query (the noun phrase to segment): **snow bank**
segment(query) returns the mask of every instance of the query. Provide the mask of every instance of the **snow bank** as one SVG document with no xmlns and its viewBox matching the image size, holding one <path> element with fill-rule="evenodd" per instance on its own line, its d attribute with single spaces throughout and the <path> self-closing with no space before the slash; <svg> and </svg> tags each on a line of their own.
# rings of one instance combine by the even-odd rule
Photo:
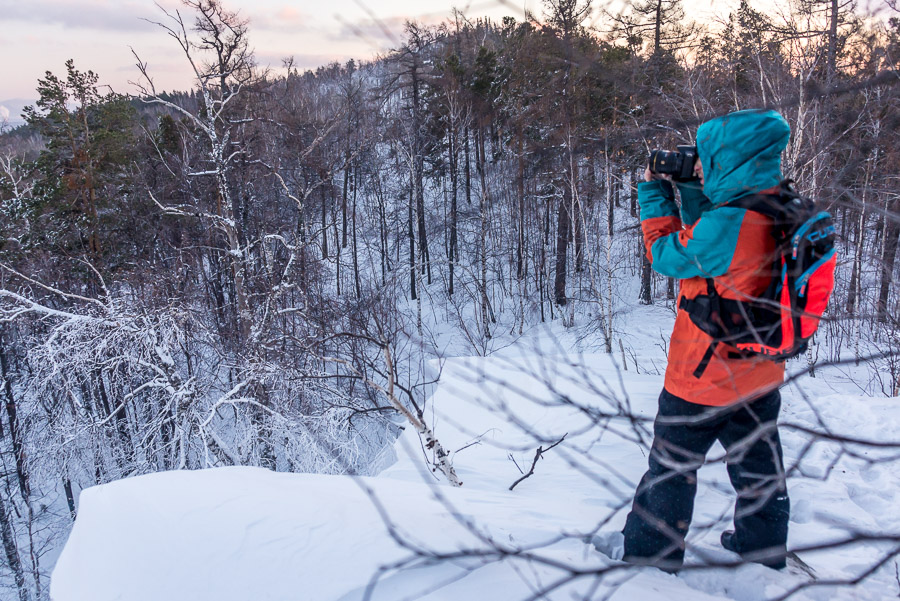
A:
<svg viewBox="0 0 900 601">
<path fill-rule="evenodd" d="M 580 537 L 599 528 L 620 528 L 634 486 L 647 465 L 642 439 L 649 441 L 648 423 L 636 432 L 620 415 L 630 413 L 652 418 L 662 378 L 620 371 L 606 356 L 553 357 L 520 348 L 517 355 L 447 360 L 427 417 L 445 448 L 457 450 L 452 460 L 465 486 L 452 490 L 423 469 L 423 448 L 410 429 L 397 442 L 399 462 L 375 478 L 273 473 L 251 467 L 152 474 L 89 489 L 81 493 L 79 517 L 52 577 L 53 601 L 203 601 L 292 600 L 335 601 L 420 599 L 524 600 L 566 574 L 553 566 L 557 561 L 584 570 L 612 569 L 602 577 L 580 577 L 555 589 L 544 599 L 733 599 L 752 601 L 774 597 L 805 581 L 801 577 L 751 565 L 731 570 L 687 571 L 676 577 L 649 568 L 623 570 L 582 543 Z M 869 531 L 900 531 L 894 505 L 900 483 L 890 466 L 836 455 L 832 444 L 809 445 L 809 436 L 792 430 L 785 433 L 786 455 L 812 471 L 830 470 L 827 477 L 798 475 L 790 484 L 795 509 L 790 543 L 808 544 L 846 534 L 846 524 Z M 733 499 L 723 464 L 703 468 L 688 563 L 702 557 L 726 561 L 734 557 L 718 546 L 718 533 L 729 525 Z M 884 548 L 874 544 L 805 556 L 821 576 L 847 579 L 875 561 Z M 848 397 L 821 395 L 815 412 L 799 397 L 786 403 L 785 420 L 799 424 L 838 427 L 845 417 Z M 891 564 L 854 589 L 806 589 L 794 599 L 879 599 L 898 594 Z M 491 550 L 487 538 L 510 550 L 530 549 L 530 558 L 467 557 L 435 562 L 417 556 L 417 551 L 450 554 L 463 550 Z M 873 419 L 872 432 L 897 432 L 888 403 L 868 403 L 850 421 L 858 436 L 865 419 Z M 507 490 L 531 465 L 537 444 L 548 445 L 565 435 L 567 439 L 537 464 L 534 476 Z"/>
</svg>

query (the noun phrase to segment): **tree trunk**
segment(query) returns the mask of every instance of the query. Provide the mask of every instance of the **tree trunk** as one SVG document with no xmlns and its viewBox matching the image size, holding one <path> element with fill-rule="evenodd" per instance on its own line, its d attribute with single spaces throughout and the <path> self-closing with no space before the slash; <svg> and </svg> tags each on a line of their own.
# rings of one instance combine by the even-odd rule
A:
<svg viewBox="0 0 900 601">
<path fill-rule="evenodd" d="M 106 385 L 102 371 L 98 370 L 93 374 L 96 385 L 96 389 L 105 407 L 111 407 L 115 415 L 114 422 L 116 431 L 124 459 L 124 467 L 133 463 L 135 454 L 134 446 L 130 434 L 126 408 L 118 394 L 111 402 L 106 389 Z"/>
<path fill-rule="evenodd" d="M 851 280 L 851 298 L 850 302 L 851 314 L 853 316 L 851 337 L 854 346 L 855 364 L 859 366 L 860 355 L 859 351 L 861 331 L 860 324 L 861 317 L 859 313 L 861 292 L 861 270 L 864 239 L 864 228 L 866 211 L 865 202 L 865 190 L 862 195 L 863 205 L 860 216 L 857 240 L 857 246 L 854 258 Z"/>
<path fill-rule="evenodd" d="M 644 249 L 643 241 L 641 243 L 641 271 L 640 294 L 639 299 L 641 304 L 648 305 L 652 304 L 651 283 L 652 273 L 651 264 Z"/>
<path fill-rule="evenodd" d="M 606 202 L 608 211 L 606 251 L 607 269 L 607 316 L 606 325 L 605 348 L 608 354 L 612 354 L 613 324 L 613 269 L 612 252 L 614 236 L 614 207 L 612 167 L 609 158 L 609 148 L 607 142 L 605 150 L 605 174 Z"/>
<path fill-rule="evenodd" d="M 464 131 L 465 176 L 465 188 L 467 205 L 471 205 L 471 178 L 470 155 L 470 134 L 468 124 Z"/>
<path fill-rule="evenodd" d="M 629 189 L 629 211 L 631 216 L 636 218 L 638 217 L 637 200 L 637 174 L 635 171 L 630 178 Z"/>
<path fill-rule="evenodd" d="M 480 216 L 479 255 L 481 274 L 480 280 L 481 294 L 481 314 L 485 340 L 492 337 L 489 318 L 489 303 L 487 283 L 487 259 L 486 255 L 488 228 L 488 192 L 486 182 L 486 168 L 484 134 L 483 128 L 479 128 L 477 132 L 478 146 L 478 166 L 481 188 Z"/>
<path fill-rule="evenodd" d="M 524 169 L 525 165 L 524 156 L 524 150 L 522 124 L 520 123 L 517 129 L 517 147 L 518 159 L 517 182 L 519 207 L 517 229 L 517 278 L 522 279 L 525 274 L 525 221 L 524 217 L 525 209 L 525 178 Z"/>
<path fill-rule="evenodd" d="M 898 245 L 898 237 L 900 237 L 900 222 L 897 217 L 898 203 L 895 199 L 894 202 L 888 204 L 884 219 L 884 233 L 882 249 L 880 287 L 877 305 L 877 320 L 883 324 L 887 319 L 887 310 Z"/>
<path fill-rule="evenodd" d="M 430 286 L 432 280 L 425 215 L 424 196 L 424 167 L 423 144 L 421 138 L 422 121 L 420 107 L 420 83 L 417 66 L 414 61 L 410 74 L 412 87 L 413 115 L 413 145 L 412 149 L 413 179 L 413 185 L 415 194 L 417 226 L 418 230 L 418 246 L 423 274 L 427 272 L 427 282 Z"/>
<path fill-rule="evenodd" d="M 2 496 L 0 496 L 0 536 L 4 549 L 7 566 L 12 571 L 17 588 L 19 601 L 30 601 L 31 597 L 30 592 L 26 584 L 25 575 L 20 557 L 17 549 L 15 537 L 6 503 Z"/>
<path fill-rule="evenodd" d="M 327 236 L 328 231 L 327 228 L 327 217 L 326 186 L 320 186 L 321 206 L 321 231 L 322 239 L 321 243 L 322 253 L 322 258 L 327 260 L 329 255 Z"/>
<path fill-rule="evenodd" d="M 839 16 L 839 0 L 831 0 L 829 19 L 829 28 L 827 44 L 827 75 L 829 85 L 833 81 L 836 71 L 837 35 Z"/>
<path fill-rule="evenodd" d="M 386 276 L 389 269 L 389 261 L 388 232 L 385 202 L 382 189 L 379 180 L 377 189 L 376 189 L 378 204 L 381 256 L 382 285 L 386 285 Z"/>
<path fill-rule="evenodd" d="M 350 152 L 349 146 L 345 153 L 345 160 L 344 179 L 342 197 L 342 228 L 341 247 L 346 248 L 348 244 L 348 212 L 347 208 L 348 200 L 348 189 L 350 182 L 351 175 L 350 160 Z"/>
<path fill-rule="evenodd" d="M 352 205 L 352 244 L 353 260 L 354 282 L 356 295 L 357 299 L 361 298 L 360 269 L 359 271 L 358 250 L 357 202 L 358 184 L 356 180 L 358 176 L 357 170 L 353 169 L 353 174 Z"/>
<path fill-rule="evenodd" d="M 570 156 L 570 185 L 573 191 L 571 208 L 573 215 L 573 237 L 575 256 L 575 272 L 580 274 L 583 270 L 584 254 L 584 235 L 583 214 L 580 196 L 578 192 L 577 184 L 578 180 L 578 172 L 574 157 Z M 592 160 L 589 168 L 593 172 L 594 166 Z"/>
<path fill-rule="evenodd" d="M 416 246 L 414 222 L 414 205 L 415 201 L 414 184 L 412 178 L 410 184 L 408 210 L 408 228 L 409 250 L 410 282 L 410 298 L 415 301 L 418 298 L 416 284 Z"/>
<path fill-rule="evenodd" d="M 74 494 L 72 484 L 70 478 L 65 478 L 63 482 L 67 502 L 71 517 L 73 521 L 75 520 L 77 515 Z"/>
<path fill-rule="evenodd" d="M 656 0 L 656 4 L 654 28 L 654 54 L 658 54 L 661 49 L 661 37 L 662 15 L 662 8 L 663 0 Z"/>
<path fill-rule="evenodd" d="M 12 385 L 12 374 L 7 355 L 4 332 L 0 329 L 0 376 L 3 380 L 4 385 L 3 392 L 6 398 L 5 403 L 12 446 L 16 469 L 17 479 L 23 499 L 28 500 L 30 496 L 30 487 L 25 465 L 25 450 L 22 440 L 22 435 L 17 412 L 17 406 Z"/>
<path fill-rule="evenodd" d="M 451 125 L 448 148 L 450 169 L 451 196 L 450 217 L 450 229 L 448 255 L 449 269 L 449 277 L 448 296 L 452 296 L 454 292 L 455 276 L 455 266 L 458 259 L 458 166 L 457 131 L 455 125 Z"/>
<path fill-rule="evenodd" d="M 567 303 L 566 288 L 567 253 L 571 219 L 569 213 L 569 206 L 571 202 L 571 191 L 567 183 L 564 187 L 564 196 L 561 200 L 558 207 L 557 222 L 556 253 L 554 289 L 554 299 L 557 305 L 563 306 Z"/>
</svg>

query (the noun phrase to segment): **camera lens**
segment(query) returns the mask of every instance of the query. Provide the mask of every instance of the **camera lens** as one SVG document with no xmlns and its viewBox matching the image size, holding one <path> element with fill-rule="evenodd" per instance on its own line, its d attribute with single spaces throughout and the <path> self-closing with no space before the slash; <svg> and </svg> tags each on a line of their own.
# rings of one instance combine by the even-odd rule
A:
<svg viewBox="0 0 900 601">
<path fill-rule="evenodd" d="M 649 166 L 651 171 L 658 174 L 666 174 L 673 175 L 680 172 L 681 168 L 679 159 L 683 159 L 681 153 L 662 150 L 656 150 L 651 152 L 649 159 Z"/>
</svg>

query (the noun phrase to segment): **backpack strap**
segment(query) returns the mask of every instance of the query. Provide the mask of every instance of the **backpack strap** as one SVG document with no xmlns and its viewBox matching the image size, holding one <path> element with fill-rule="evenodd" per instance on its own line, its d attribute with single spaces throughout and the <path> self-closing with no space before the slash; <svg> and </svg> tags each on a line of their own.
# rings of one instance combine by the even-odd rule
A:
<svg viewBox="0 0 900 601">
<path fill-rule="evenodd" d="M 747 195 L 721 205 L 723 206 L 746 209 L 767 216 L 773 220 L 773 235 L 779 243 L 786 242 L 789 234 L 799 224 L 805 221 L 815 211 L 815 203 L 797 193 L 792 186 L 793 180 L 785 179 L 779 185 L 775 193 L 760 193 Z"/>
<path fill-rule="evenodd" d="M 747 209 L 767 216 L 777 220 L 783 217 L 785 212 L 782 196 L 773 194 L 752 194 L 730 201 L 722 206 Z"/>
<path fill-rule="evenodd" d="M 707 294 L 697 298 L 689 299 L 682 297 L 678 308 L 686 310 L 694 324 L 712 338 L 705 352 L 693 373 L 694 378 L 701 378 L 712 358 L 721 338 L 726 335 L 726 327 L 722 320 L 721 299 L 715 287 L 714 278 L 706 278 Z"/>
<path fill-rule="evenodd" d="M 694 371 L 693 376 L 698 379 L 702 377 L 712 358 L 719 341 L 712 341 L 707 348 L 703 356 Z"/>
</svg>

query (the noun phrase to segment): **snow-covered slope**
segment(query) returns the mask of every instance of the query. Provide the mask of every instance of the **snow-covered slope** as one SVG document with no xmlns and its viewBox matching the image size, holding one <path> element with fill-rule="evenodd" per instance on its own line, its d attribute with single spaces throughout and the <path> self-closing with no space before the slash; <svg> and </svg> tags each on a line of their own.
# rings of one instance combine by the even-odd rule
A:
<svg viewBox="0 0 900 601">
<path fill-rule="evenodd" d="M 584 599 L 735 599 L 747 601 L 775 598 L 808 580 L 758 566 L 688 570 L 675 577 L 651 568 L 632 568 L 598 555 L 581 537 L 598 529 L 621 528 L 633 488 L 645 468 L 650 424 L 621 418 L 630 413 L 652 419 L 662 377 L 621 370 L 607 355 L 565 355 L 538 340 L 534 345 L 522 343 L 492 357 L 445 360 L 427 417 L 445 448 L 456 450 L 452 460 L 465 486 L 454 490 L 425 469 L 427 452 L 410 428 L 397 442 L 398 463 L 375 478 L 273 473 L 258 469 L 235 468 L 147 475 L 83 491 L 78 520 L 53 575 L 51 595 L 55 601 L 191 601 L 417 599 L 467 600 Z M 859 458 L 841 454 L 838 444 L 818 442 L 808 432 L 787 428 L 783 433 L 788 465 L 797 465 L 789 486 L 794 506 L 790 543 L 793 547 L 844 538 L 849 531 L 900 535 L 896 498 L 900 485 L 896 461 L 872 462 L 879 450 L 855 445 Z M 803 383 L 808 401 L 796 386 L 785 388 L 784 421 L 807 428 L 883 440 L 896 436 L 896 399 L 861 399 L 835 394 L 822 382 Z M 736 557 L 718 547 L 718 533 L 729 525 L 733 497 L 722 462 L 703 468 L 687 563 L 733 561 Z M 869 543 L 803 555 L 822 578 L 849 579 L 863 572 L 892 547 L 883 543 Z M 892 560 L 870 578 L 855 587 L 813 587 L 798 592 L 796 599 L 895 599 L 899 591 Z M 538 444 L 547 447 L 566 435 L 565 441 L 538 460 L 534 474 L 509 491 L 509 486 L 531 467 Z"/>
</svg>

